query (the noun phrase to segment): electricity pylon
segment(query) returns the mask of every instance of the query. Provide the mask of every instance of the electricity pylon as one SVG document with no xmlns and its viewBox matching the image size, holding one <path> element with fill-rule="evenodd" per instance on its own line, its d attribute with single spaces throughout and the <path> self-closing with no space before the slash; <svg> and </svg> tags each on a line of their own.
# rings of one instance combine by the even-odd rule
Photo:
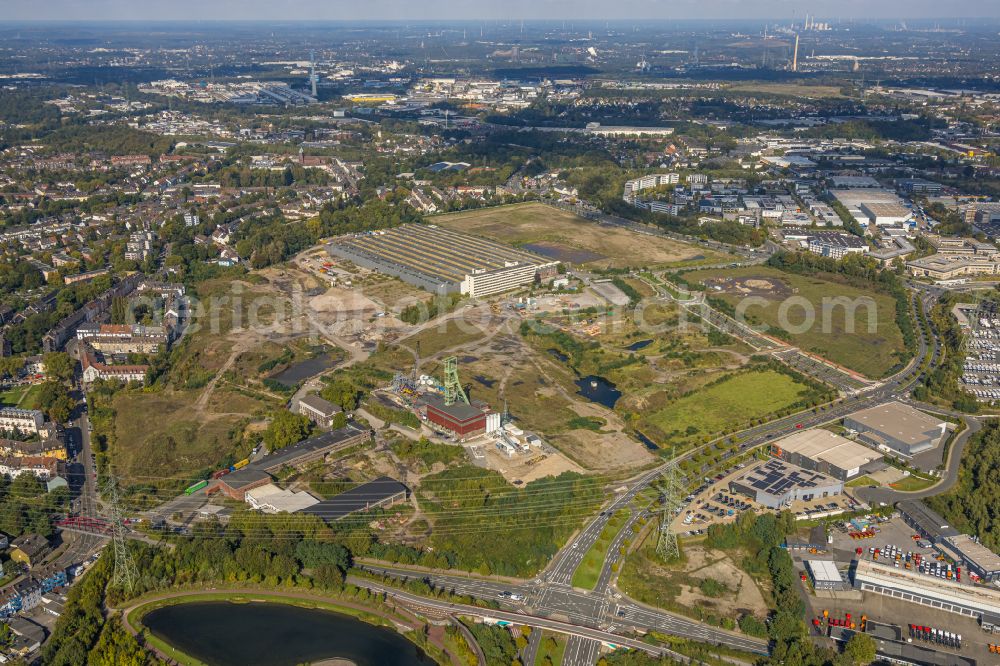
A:
<svg viewBox="0 0 1000 666">
<path fill-rule="evenodd" d="M 677 465 L 672 462 L 664 473 L 664 482 L 663 501 L 656 552 L 665 562 L 679 557 L 680 553 L 677 536 L 672 527 L 672 522 L 675 510 L 681 505 L 679 494 L 679 485 L 677 479 Z"/>
<path fill-rule="evenodd" d="M 120 587 L 131 592 L 134 587 L 137 576 L 136 566 L 128 547 L 125 527 L 122 515 L 117 480 L 114 474 L 109 471 L 105 486 L 105 492 L 108 504 L 108 517 L 111 523 L 114 559 L 112 586 Z"/>
</svg>

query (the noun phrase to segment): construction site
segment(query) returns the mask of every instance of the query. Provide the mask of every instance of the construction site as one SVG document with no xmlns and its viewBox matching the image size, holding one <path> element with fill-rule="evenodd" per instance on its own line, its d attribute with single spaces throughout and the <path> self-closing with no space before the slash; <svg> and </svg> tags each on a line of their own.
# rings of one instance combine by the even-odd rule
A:
<svg viewBox="0 0 1000 666">
<path fill-rule="evenodd" d="M 396 228 L 340 237 L 329 244 L 326 249 L 331 256 L 348 260 L 359 266 L 397 277 L 407 283 L 437 294 L 459 293 L 475 297 L 488 296 L 551 279 L 556 276 L 558 262 L 490 240 L 431 225 L 406 224 Z"/>
</svg>

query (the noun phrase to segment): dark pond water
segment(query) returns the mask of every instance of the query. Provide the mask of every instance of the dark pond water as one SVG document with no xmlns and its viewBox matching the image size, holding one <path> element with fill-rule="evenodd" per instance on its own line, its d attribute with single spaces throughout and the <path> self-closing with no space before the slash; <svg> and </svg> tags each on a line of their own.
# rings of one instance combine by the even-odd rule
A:
<svg viewBox="0 0 1000 666">
<path fill-rule="evenodd" d="M 522 246 L 524 249 L 554 260 L 575 264 L 580 264 L 605 258 L 603 255 L 586 250 L 567 247 L 552 243 L 540 242 L 535 243 L 529 243 Z"/>
<path fill-rule="evenodd" d="M 566 362 L 569 360 L 569 356 L 560 351 L 556 349 L 551 348 L 546 351 L 552 356 L 562 362 Z"/>
<path fill-rule="evenodd" d="M 270 378 L 286 386 L 296 386 L 301 382 L 334 366 L 336 361 L 331 354 L 325 353 L 294 364 L 274 375 Z"/>
<path fill-rule="evenodd" d="M 477 375 L 472 377 L 479 383 L 488 388 L 492 388 L 496 383 L 497 380 L 493 379 L 489 379 L 481 375 Z"/>
<path fill-rule="evenodd" d="M 620 391 L 616 389 L 615 385 L 609 382 L 605 379 L 597 376 L 587 376 L 576 380 L 575 382 L 579 389 L 578 394 L 579 394 L 594 402 L 601 404 L 609 408 L 613 408 L 615 404 L 622 395 Z"/>
<path fill-rule="evenodd" d="M 636 431 L 636 435 L 640 442 L 646 446 L 650 451 L 654 451 L 659 450 L 660 447 L 640 431 Z"/>
<path fill-rule="evenodd" d="M 651 339 L 646 340 L 638 341 L 625 348 L 631 351 L 637 351 L 642 349 L 652 344 L 653 340 Z"/>
<path fill-rule="evenodd" d="M 188 655 L 213 666 L 290 666 L 337 658 L 349 660 L 358 666 L 430 666 L 435 663 L 416 646 L 391 629 L 375 626 L 338 613 L 273 603 L 237 604 L 223 601 L 186 603 L 153 610 L 143 618 L 143 623 L 155 635 Z"/>
</svg>

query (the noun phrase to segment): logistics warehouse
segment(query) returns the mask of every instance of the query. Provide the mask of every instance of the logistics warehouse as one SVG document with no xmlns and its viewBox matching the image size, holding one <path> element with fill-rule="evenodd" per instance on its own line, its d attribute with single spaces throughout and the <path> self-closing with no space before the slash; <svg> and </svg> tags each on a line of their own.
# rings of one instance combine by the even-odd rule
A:
<svg viewBox="0 0 1000 666">
<path fill-rule="evenodd" d="M 861 559 L 854 566 L 853 578 L 855 587 L 863 591 L 876 593 L 914 603 L 978 619 L 983 629 L 987 631 L 996 631 L 1000 626 L 1000 591 L 989 585 L 968 586 L 951 580 L 943 580 Z"/>
<path fill-rule="evenodd" d="M 360 266 L 398 277 L 405 282 L 439 294 L 459 292 L 476 298 L 499 293 L 555 277 L 558 263 L 541 256 L 486 239 L 430 225 L 408 224 L 392 229 L 340 237 L 329 244 L 326 249 L 332 256 L 350 261 Z"/>
<path fill-rule="evenodd" d="M 797 432 L 774 443 L 771 450 L 772 455 L 803 468 L 828 475 L 842 481 L 847 481 L 861 473 L 875 471 L 885 466 L 881 462 L 883 458 L 882 454 L 827 430 L 821 429 L 810 429 Z"/>
</svg>

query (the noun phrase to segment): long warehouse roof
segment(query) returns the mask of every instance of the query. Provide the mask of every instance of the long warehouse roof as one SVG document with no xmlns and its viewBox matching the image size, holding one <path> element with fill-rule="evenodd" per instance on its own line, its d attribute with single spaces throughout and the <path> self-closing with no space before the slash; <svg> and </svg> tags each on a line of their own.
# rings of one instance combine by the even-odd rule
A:
<svg viewBox="0 0 1000 666">
<path fill-rule="evenodd" d="M 954 604 L 975 609 L 1000 617 L 1000 590 L 990 586 L 963 584 L 950 580 L 942 579 L 892 567 L 866 560 L 859 560 L 854 576 L 867 582 L 871 582 Z"/>
<path fill-rule="evenodd" d="M 862 424 L 878 433 L 884 434 L 907 444 L 915 444 L 942 436 L 942 427 L 947 423 L 941 419 L 931 416 L 914 408 L 897 401 L 887 403 L 878 405 L 850 414 L 847 418 Z"/>
<path fill-rule="evenodd" d="M 335 239 L 333 244 L 365 253 L 375 258 L 406 266 L 429 275 L 452 281 L 462 281 L 466 276 L 482 271 L 501 269 L 515 263 L 539 265 L 554 263 L 551 259 L 479 237 L 430 225 L 418 224 L 407 224 L 396 228 Z"/>
<path fill-rule="evenodd" d="M 960 551 L 963 557 L 973 562 L 978 566 L 988 571 L 1000 571 L 1000 555 L 999 555 L 980 543 L 972 539 L 969 535 L 959 534 L 959 535 L 945 538 L 945 541 L 951 544 Z"/>
<path fill-rule="evenodd" d="M 328 522 L 337 520 L 355 512 L 367 510 L 398 495 L 408 492 L 408 488 L 397 480 L 384 476 L 357 486 L 349 490 L 305 508 L 300 512 L 317 516 Z"/>
<path fill-rule="evenodd" d="M 897 508 L 915 524 L 917 528 L 931 538 L 936 540 L 942 537 L 954 536 L 960 534 L 957 530 L 949 525 L 945 519 L 919 500 L 905 500 L 897 503 Z"/>
<path fill-rule="evenodd" d="M 848 470 L 860 467 L 870 462 L 881 459 L 882 455 L 863 445 L 847 439 L 830 431 L 822 429 L 810 429 L 797 432 L 776 442 L 774 446 L 790 452 L 797 453 L 812 460 L 826 462 L 841 469 Z"/>
</svg>

